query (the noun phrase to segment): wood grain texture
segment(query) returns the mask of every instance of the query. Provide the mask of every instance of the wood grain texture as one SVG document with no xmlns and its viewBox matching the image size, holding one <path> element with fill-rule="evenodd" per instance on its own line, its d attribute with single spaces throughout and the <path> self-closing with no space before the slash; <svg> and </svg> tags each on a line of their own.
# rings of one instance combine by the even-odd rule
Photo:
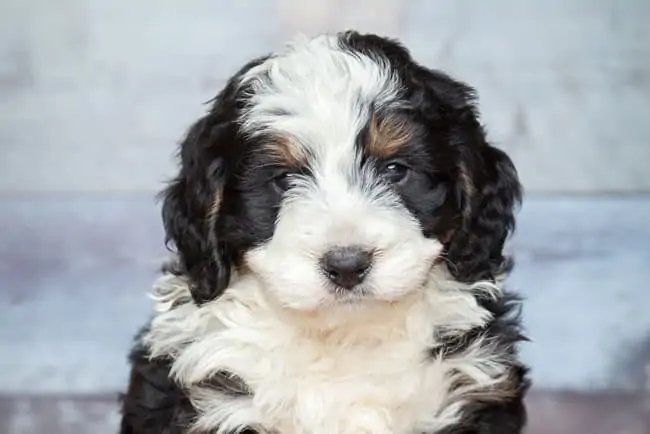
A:
<svg viewBox="0 0 650 434">
<path fill-rule="evenodd" d="M 531 394 L 527 402 L 530 420 L 526 434 L 647 434 L 650 430 L 650 412 L 648 408 L 650 397 L 631 394 L 570 394 L 558 392 L 538 392 Z M 118 431 L 119 415 L 115 395 L 34 396 L 6 395 L 0 397 L 0 434 L 112 434 Z"/>
</svg>

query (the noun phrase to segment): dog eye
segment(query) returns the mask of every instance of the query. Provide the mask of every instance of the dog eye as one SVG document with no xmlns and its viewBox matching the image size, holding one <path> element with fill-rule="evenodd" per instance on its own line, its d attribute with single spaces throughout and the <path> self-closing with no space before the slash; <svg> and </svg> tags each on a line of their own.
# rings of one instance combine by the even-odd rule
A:
<svg viewBox="0 0 650 434">
<path fill-rule="evenodd" d="M 395 162 L 391 162 L 384 166 L 380 173 L 388 182 L 396 184 L 402 182 L 407 176 L 410 171 L 408 167 L 402 164 Z"/>
<path fill-rule="evenodd" d="M 274 184 L 279 190 L 283 192 L 288 190 L 291 186 L 292 182 L 297 178 L 297 173 L 290 172 L 286 171 L 288 172 L 283 172 L 276 176 L 273 180 Z"/>
</svg>

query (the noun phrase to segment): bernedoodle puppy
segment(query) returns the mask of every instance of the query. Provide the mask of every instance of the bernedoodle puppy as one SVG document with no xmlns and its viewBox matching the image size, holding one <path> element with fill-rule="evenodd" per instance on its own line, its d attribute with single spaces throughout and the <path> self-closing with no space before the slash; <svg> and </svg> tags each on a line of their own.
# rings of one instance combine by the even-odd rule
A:
<svg viewBox="0 0 650 434">
<path fill-rule="evenodd" d="M 162 213 L 167 239 L 177 252 L 154 286 L 155 315 L 138 336 L 131 357 L 132 369 L 128 389 L 122 400 L 122 434 L 224 434 L 231 433 L 316 434 L 521 434 L 526 419 L 523 399 L 529 384 L 527 369 L 518 358 L 517 344 L 522 340 L 518 299 L 501 287 L 512 266 L 503 245 L 513 228 L 522 190 L 510 157 L 489 143 L 479 118 L 474 89 L 441 72 L 420 66 L 397 41 L 351 31 L 296 40 L 277 53 L 255 59 L 234 75 L 211 103 L 211 109 L 191 127 L 180 147 L 180 171 L 162 193 Z"/>
</svg>

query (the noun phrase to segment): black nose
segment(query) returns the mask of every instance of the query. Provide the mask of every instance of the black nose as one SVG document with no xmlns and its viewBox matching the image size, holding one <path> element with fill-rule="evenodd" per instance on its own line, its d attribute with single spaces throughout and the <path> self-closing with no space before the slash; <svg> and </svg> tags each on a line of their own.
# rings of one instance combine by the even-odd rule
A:
<svg viewBox="0 0 650 434">
<path fill-rule="evenodd" d="M 350 289 L 362 282 L 366 276 L 371 265 L 372 259 L 372 253 L 357 247 L 339 247 L 329 251 L 321 258 L 321 266 L 325 274 L 329 280 L 338 286 L 348 289 Z"/>
</svg>

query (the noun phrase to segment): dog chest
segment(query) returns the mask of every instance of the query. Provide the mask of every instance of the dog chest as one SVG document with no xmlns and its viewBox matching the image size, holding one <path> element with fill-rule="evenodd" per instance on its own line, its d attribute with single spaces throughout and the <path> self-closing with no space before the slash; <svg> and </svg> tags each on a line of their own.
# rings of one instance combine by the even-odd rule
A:
<svg viewBox="0 0 650 434">
<path fill-rule="evenodd" d="M 429 358 L 425 347 L 416 342 L 401 340 L 352 346 L 302 338 L 283 339 L 279 335 L 275 341 L 285 343 L 271 348 L 267 346 L 241 348 L 241 360 L 232 360 L 226 368 L 246 382 L 252 393 L 249 402 L 253 413 L 258 415 L 259 421 L 265 428 L 283 433 L 409 433 L 419 422 L 427 426 L 439 423 L 444 424 L 444 420 L 432 420 L 443 413 L 447 402 L 448 378 L 444 361 Z M 272 340 L 267 336 L 263 340 Z"/>
</svg>

